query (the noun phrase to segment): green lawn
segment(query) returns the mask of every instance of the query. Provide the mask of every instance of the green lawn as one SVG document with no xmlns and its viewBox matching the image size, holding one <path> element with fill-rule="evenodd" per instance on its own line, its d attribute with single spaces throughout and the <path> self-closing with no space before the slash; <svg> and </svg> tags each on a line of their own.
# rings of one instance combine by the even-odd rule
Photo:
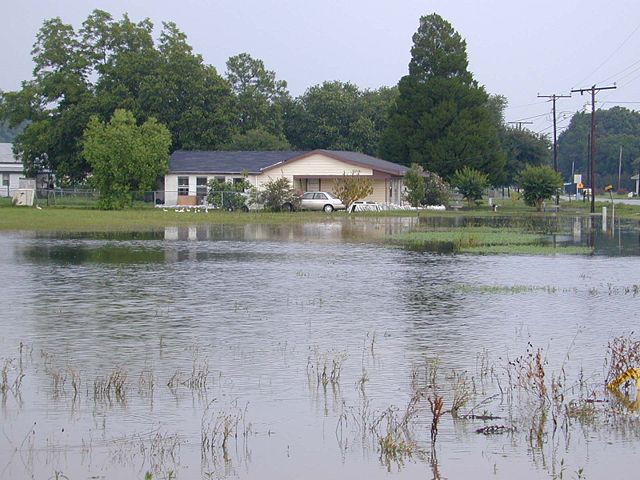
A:
<svg viewBox="0 0 640 480">
<path fill-rule="evenodd" d="M 29 231 L 89 232 L 120 231 L 145 231 L 161 229 L 167 226 L 183 226 L 205 224 L 243 224 L 252 223 L 265 224 L 317 222 L 330 220 L 336 216 L 347 215 L 343 213 L 327 214 L 320 212 L 271 213 L 267 212 L 230 212 L 215 210 L 207 212 L 177 212 L 171 209 L 166 210 L 155 208 L 135 208 L 118 211 L 108 211 L 74 208 L 41 207 L 41 209 L 25 207 L 0 208 L 0 230 Z"/>
</svg>

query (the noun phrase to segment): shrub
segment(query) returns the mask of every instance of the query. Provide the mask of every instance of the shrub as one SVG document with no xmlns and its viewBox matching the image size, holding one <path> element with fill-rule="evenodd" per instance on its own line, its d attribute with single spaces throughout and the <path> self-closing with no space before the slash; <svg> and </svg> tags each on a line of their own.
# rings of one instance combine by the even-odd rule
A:
<svg viewBox="0 0 640 480">
<path fill-rule="evenodd" d="M 422 201 L 423 205 L 449 205 L 450 195 L 449 191 L 450 189 L 449 184 L 442 179 L 436 172 L 425 172 L 425 178 L 424 197 Z"/>
<path fill-rule="evenodd" d="M 483 192 L 489 184 L 487 175 L 473 168 L 466 166 L 461 170 L 457 170 L 452 177 L 452 184 L 457 187 L 460 193 L 467 201 L 471 208 L 472 203 L 482 199 Z"/>
<path fill-rule="evenodd" d="M 208 203 L 230 211 L 241 209 L 245 204 L 247 197 L 243 192 L 251 186 L 244 177 L 240 182 L 232 183 L 217 179 L 212 180 L 208 183 L 209 191 L 207 197 Z"/>
<path fill-rule="evenodd" d="M 404 196 L 405 200 L 409 202 L 412 207 L 417 207 L 422 204 L 425 196 L 425 181 L 423 169 L 420 165 L 413 163 L 405 174 L 404 181 L 404 185 L 406 189 Z"/>
<path fill-rule="evenodd" d="M 299 195 L 292 187 L 289 179 L 285 177 L 272 179 L 263 185 L 264 190 L 258 195 L 258 201 L 264 204 L 265 209 L 276 211 L 295 209 L 299 208 Z"/>
<path fill-rule="evenodd" d="M 562 180 L 560 174 L 548 167 L 544 166 L 528 166 L 519 174 L 518 181 L 520 187 L 524 190 L 523 197 L 525 204 L 536 207 L 536 211 L 541 211 L 544 201 L 554 196 L 562 186 Z"/>
</svg>

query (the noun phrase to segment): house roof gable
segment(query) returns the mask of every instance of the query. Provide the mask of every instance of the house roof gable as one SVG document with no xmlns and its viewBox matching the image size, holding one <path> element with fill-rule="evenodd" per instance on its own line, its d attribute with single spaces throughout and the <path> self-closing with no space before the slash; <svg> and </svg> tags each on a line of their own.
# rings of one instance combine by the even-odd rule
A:
<svg viewBox="0 0 640 480">
<path fill-rule="evenodd" d="M 12 150 L 12 143 L 0 143 L 0 163 L 11 164 L 21 164 L 20 160 L 15 156 Z"/>
<path fill-rule="evenodd" d="M 303 159 L 312 155 L 319 154 L 356 166 L 364 166 L 382 172 L 403 177 L 408 167 L 357 152 L 324 150 L 318 150 L 310 151 L 176 151 L 171 156 L 169 164 L 169 173 L 202 173 L 239 174 L 245 171 L 251 174 L 259 174 L 266 170 L 277 167 L 283 164 Z"/>
</svg>

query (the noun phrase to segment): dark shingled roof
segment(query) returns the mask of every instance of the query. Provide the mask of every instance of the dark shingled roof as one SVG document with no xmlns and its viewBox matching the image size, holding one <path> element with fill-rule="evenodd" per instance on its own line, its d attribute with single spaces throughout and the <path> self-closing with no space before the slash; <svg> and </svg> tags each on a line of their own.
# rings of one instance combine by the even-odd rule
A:
<svg viewBox="0 0 640 480">
<path fill-rule="evenodd" d="M 311 155 L 316 153 L 325 155 L 345 162 L 369 167 L 376 170 L 395 175 L 402 176 L 407 172 L 407 167 L 357 152 L 323 150 L 304 151 L 176 151 L 171 156 L 169 164 L 169 172 L 174 174 L 179 173 L 239 174 L 245 171 L 251 174 L 259 174 L 267 168 Z"/>
<path fill-rule="evenodd" d="M 239 174 L 246 171 L 252 174 L 259 174 L 264 168 L 292 158 L 299 156 L 305 152 L 280 151 L 176 151 L 170 156 L 169 173 L 235 173 Z"/>
</svg>

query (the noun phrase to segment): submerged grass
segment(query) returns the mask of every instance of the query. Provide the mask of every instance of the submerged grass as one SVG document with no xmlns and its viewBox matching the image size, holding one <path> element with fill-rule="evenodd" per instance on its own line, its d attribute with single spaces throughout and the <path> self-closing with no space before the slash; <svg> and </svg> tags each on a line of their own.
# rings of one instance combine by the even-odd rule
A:
<svg viewBox="0 0 640 480">
<path fill-rule="evenodd" d="M 555 253 L 570 254 L 591 254 L 591 249 L 587 247 L 573 246 L 562 246 L 551 244 L 543 234 L 533 233 L 518 229 L 506 228 L 466 227 L 444 231 L 437 230 L 427 231 L 416 231 L 398 235 L 392 237 L 392 242 L 401 244 L 409 248 L 433 251 L 444 253 L 508 254 L 530 254 L 543 255 Z"/>
</svg>

